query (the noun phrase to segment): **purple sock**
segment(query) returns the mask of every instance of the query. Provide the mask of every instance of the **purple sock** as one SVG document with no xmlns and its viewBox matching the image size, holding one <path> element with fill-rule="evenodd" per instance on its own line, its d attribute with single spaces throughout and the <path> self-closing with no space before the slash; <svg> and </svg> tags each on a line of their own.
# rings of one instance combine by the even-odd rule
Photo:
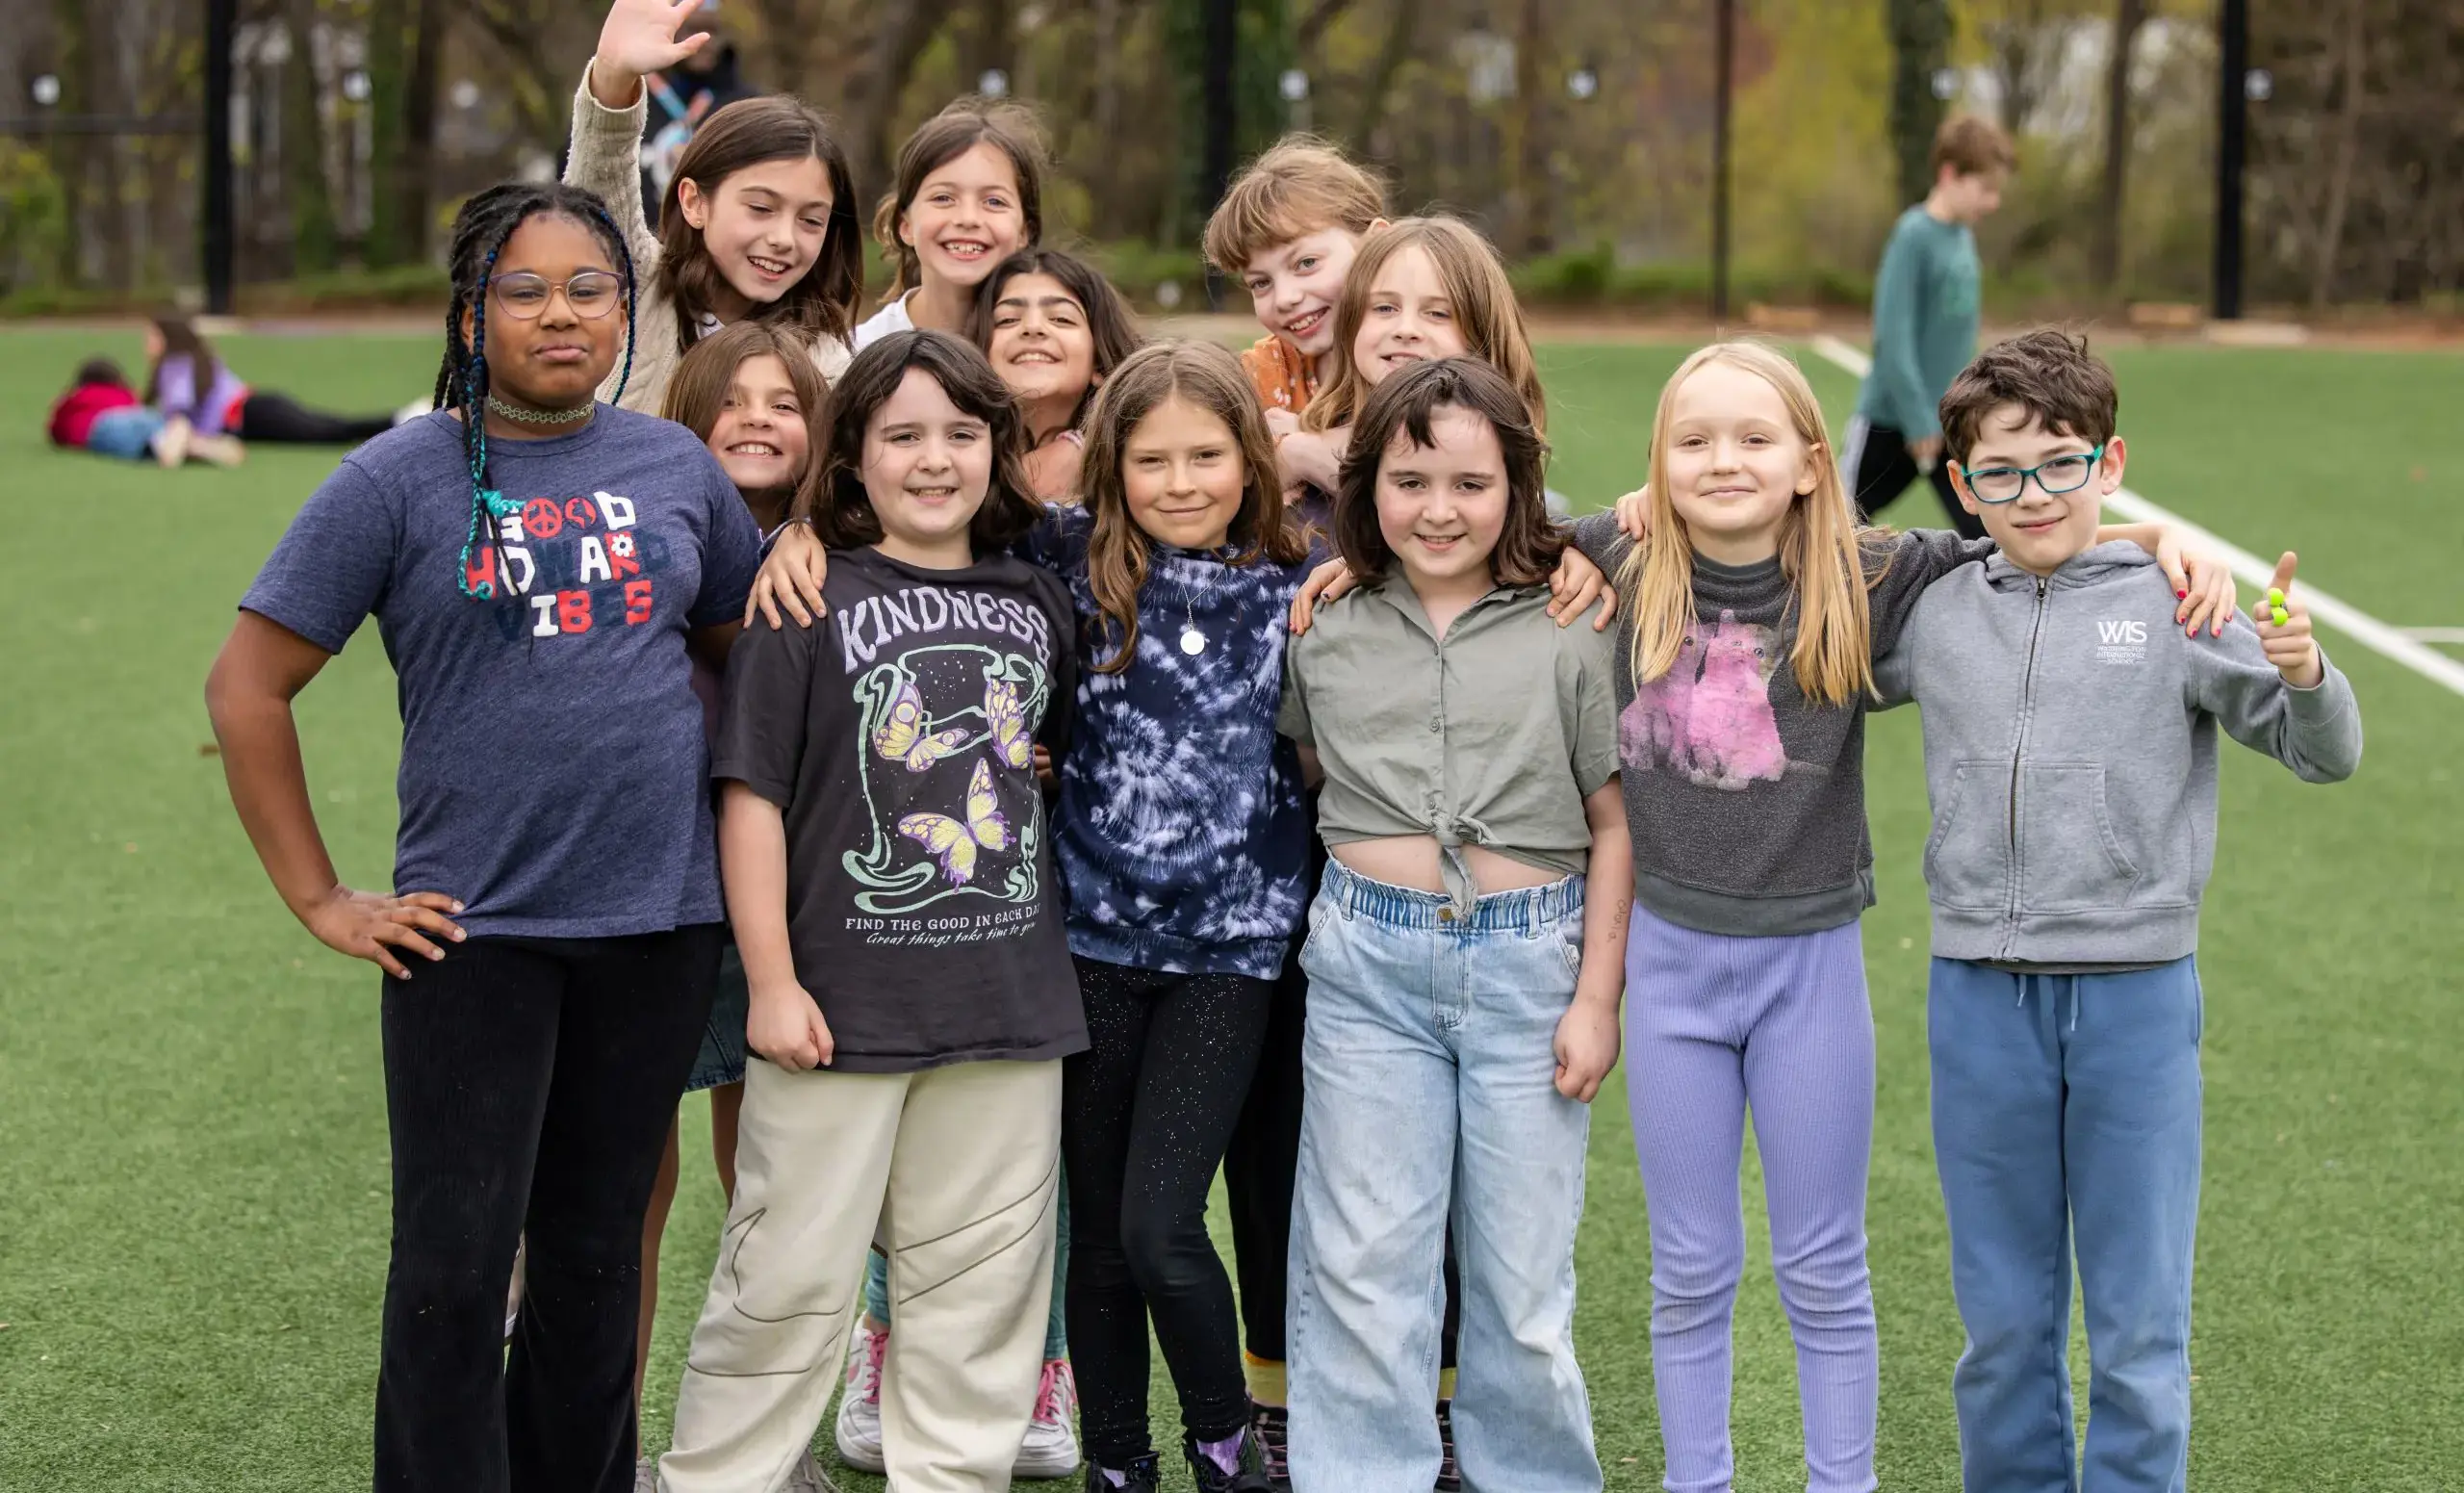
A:
<svg viewBox="0 0 2464 1493">
<path fill-rule="evenodd" d="M 1114 1487 L 1122 1487 L 1126 1485 L 1127 1473 L 1098 1466 L 1098 1470 L 1104 1479 Z"/>
<path fill-rule="evenodd" d="M 1236 1431 L 1231 1435 L 1219 1441 L 1200 1441 L 1196 1443 L 1197 1450 L 1209 1457 L 1227 1476 L 1237 1475 L 1239 1468 L 1239 1454 L 1245 1431 Z"/>
</svg>

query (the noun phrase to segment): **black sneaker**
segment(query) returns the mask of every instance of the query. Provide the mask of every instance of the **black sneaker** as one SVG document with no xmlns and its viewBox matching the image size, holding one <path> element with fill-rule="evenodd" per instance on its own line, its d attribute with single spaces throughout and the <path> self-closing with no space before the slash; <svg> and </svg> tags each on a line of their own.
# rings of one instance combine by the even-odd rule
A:
<svg viewBox="0 0 2464 1493">
<path fill-rule="evenodd" d="M 1084 1493 L 1160 1493 L 1160 1471 L 1158 1457 L 1150 1452 L 1133 1459 L 1125 1472 L 1126 1481 L 1115 1484 L 1091 1454 L 1085 1462 Z"/>
<path fill-rule="evenodd" d="M 1435 1493 L 1461 1493 L 1463 1485 L 1457 1459 L 1450 1412 L 1450 1401 L 1441 1399 L 1436 1404 L 1436 1418 L 1441 1440 L 1442 1455 L 1440 1468 L 1434 1486 Z"/>
<path fill-rule="evenodd" d="M 1274 1493 L 1274 1485 L 1268 1475 L 1259 1439 L 1252 1429 L 1243 1428 L 1236 1458 L 1236 1470 L 1228 1475 L 1212 1456 L 1200 1450 L 1194 1438 L 1184 1437 L 1185 1456 L 1198 1493 Z"/>
<path fill-rule="evenodd" d="M 1269 1488 L 1274 1493 L 1291 1493 L 1288 1450 L 1288 1412 L 1285 1406 L 1263 1404 L 1251 1402 L 1251 1433 L 1259 1448 Z"/>
</svg>

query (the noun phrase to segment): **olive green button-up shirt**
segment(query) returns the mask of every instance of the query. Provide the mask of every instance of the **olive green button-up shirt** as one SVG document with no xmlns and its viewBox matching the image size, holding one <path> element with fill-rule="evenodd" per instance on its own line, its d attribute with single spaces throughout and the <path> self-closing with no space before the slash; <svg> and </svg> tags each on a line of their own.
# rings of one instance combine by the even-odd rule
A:
<svg viewBox="0 0 2464 1493">
<path fill-rule="evenodd" d="M 1325 777 L 1320 799 L 1320 833 L 1328 844 L 1428 834 L 1442 846 L 1448 889 L 1466 912 L 1475 894 L 1460 847 L 1472 845 L 1569 876 L 1585 870 L 1592 837 L 1583 800 L 1618 774 L 1612 638 L 1580 620 L 1562 630 L 1547 613 L 1546 587 L 1496 588 L 1457 617 L 1440 638 L 1409 582 L 1395 575 L 1319 609 L 1312 630 L 1289 644 L 1278 730 L 1318 752 Z"/>
</svg>

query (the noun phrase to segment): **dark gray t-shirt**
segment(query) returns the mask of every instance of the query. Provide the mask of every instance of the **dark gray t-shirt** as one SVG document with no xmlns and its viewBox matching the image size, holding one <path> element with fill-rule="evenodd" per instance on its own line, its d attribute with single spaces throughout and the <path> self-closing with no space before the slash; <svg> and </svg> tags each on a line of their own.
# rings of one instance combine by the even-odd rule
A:
<svg viewBox="0 0 2464 1493">
<path fill-rule="evenodd" d="M 584 430 L 550 439 L 493 443 L 491 478 L 523 511 L 501 522 L 500 600 L 473 600 L 459 589 L 473 502 L 458 423 L 439 412 L 376 437 L 347 456 L 302 507 L 240 605 L 334 654 L 372 613 L 396 674 L 403 727 L 395 888 L 445 892 L 467 904 L 458 920 L 473 936 L 616 937 L 721 919 L 701 708 L 691 688 L 686 631 L 737 618 L 758 561 L 758 533 L 742 501 L 707 450 L 680 425 L 603 405 Z M 484 540 L 471 551 L 475 566 L 490 563 Z"/>
<path fill-rule="evenodd" d="M 1865 701 L 1833 707 L 1807 699 L 1788 658 L 1796 629 L 1791 591 L 1777 559 L 1744 567 L 1718 565 L 1697 554 L 1692 561 L 1697 622 L 1669 672 L 1637 691 L 1633 677 L 1631 609 L 1621 605 L 1616 668 L 1619 759 L 1633 852 L 1636 899 L 1656 915 L 1682 926 L 1736 937 L 1817 932 L 1855 920 L 1874 900 L 1862 778 Z M 1954 568 L 1994 553 L 1990 541 L 1964 542 L 1947 530 L 1901 532 L 1869 555 L 1869 569 L 1881 572 L 1868 588 L 1872 656 L 1893 648 L 1923 589 Z M 1613 578 L 1631 549 L 1609 513 L 1578 519 L 1573 536 L 1586 556 Z"/>
<path fill-rule="evenodd" d="M 787 850 L 787 917 L 796 971 L 833 1030 L 835 1071 L 902 1073 L 964 1061 L 1058 1059 L 1089 1045 L 1031 749 L 1039 741 L 1065 759 L 1075 681 L 1074 622 L 1067 596 L 1052 574 L 1006 554 L 956 572 L 920 569 L 863 549 L 830 552 L 824 594 L 828 613 L 809 628 L 749 628 L 732 650 L 712 770 L 783 808 Z"/>
</svg>

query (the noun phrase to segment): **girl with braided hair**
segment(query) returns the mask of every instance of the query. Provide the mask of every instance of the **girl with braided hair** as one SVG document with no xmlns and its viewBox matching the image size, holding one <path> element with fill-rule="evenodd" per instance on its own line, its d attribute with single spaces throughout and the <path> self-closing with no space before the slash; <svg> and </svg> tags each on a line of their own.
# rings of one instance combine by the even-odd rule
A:
<svg viewBox="0 0 2464 1493">
<path fill-rule="evenodd" d="M 619 367 L 635 298 L 632 263 L 603 202 L 569 186 L 501 185 L 471 198 L 454 225 L 446 349 L 433 410 L 351 452 L 302 507 L 247 593 L 205 690 L 235 807 L 283 901 L 321 942 L 383 968 L 380 1018 L 392 1145 L 393 1236 L 377 1380 L 374 1488 L 508 1493 L 550 1488 L 627 1493 L 634 1478 L 634 1343 L 642 1223 L 664 1140 L 710 1007 L 723 937 L 702 708 L 690 684 L 693 661 L 723 655 L 758 556 L 757 527 L 716 458 L 684 427 L 596 401 L 594 393 Z M 291 702 L 372 614 L 397 677 L 403 728 L 394 892 L 353 890 L 338 878 L 312 811 Z M 502 1352 L 502 1309 L 517 1236 L 527 1234 L 526 1289 L 509 1354 Z"/>
<path fill-rule="evenodd" d="M 704 0 L 613 0 L 573 105 L 571 151 L 564 179 L 605 197 L 645 280 L 641 316 L 630 331 L 634 376 L 626 391 L 602 393 L 611 402 L 656 414 L 683 353 L 723 325 L 763 321 L 791 333 L 828 381 L 844 370 L 863 285 L 862 237 L 847 156 L 821 115 L 791 96 L 745 98 L 719 109 L 698 126 L 676 162 L 654 232 L 641 205 L 639 152 L 649 105 L 646 80 L 711 44 L 706 29 L 680 37 Z"/>
</svg>

